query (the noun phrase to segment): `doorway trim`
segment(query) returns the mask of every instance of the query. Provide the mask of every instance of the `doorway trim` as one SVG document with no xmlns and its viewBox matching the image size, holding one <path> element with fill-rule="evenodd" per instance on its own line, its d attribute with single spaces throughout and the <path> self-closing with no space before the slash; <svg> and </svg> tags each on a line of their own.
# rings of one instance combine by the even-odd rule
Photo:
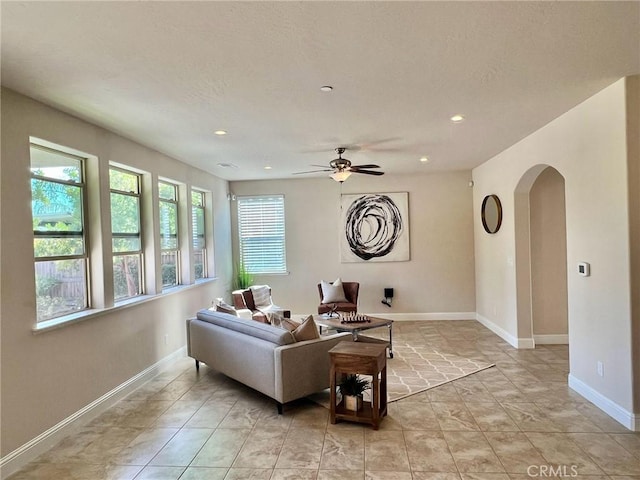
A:
<svg viewBox="0 0 640 480">
<path fill-rule="evenodd" d="M 549 168 L 553 169 L 564 179 L 563 175 L 553 166 L 545 164 L 539 164 L 530 168 L 523 174 L 514 191 L 515 264 L 516 270 L 516 301 L 517 323 L 517 336 L 520 341 L 519 348 L 535 348 L 535 344 L 546 344 L 559 343 L 568 344 L 568 334 L 548 335 L 533 335 L 533 299 L 532 276 L 531 230 L 530 217 L 531 212 L 530 197 L 531 190 L 541 173 Z"/>
</svg>

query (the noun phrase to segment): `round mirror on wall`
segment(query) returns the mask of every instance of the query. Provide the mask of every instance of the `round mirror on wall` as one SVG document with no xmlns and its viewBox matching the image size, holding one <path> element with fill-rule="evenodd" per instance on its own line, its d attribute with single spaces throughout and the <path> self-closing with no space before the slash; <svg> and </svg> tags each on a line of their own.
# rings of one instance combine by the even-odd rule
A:
<svg viewBox="0 0 640 480">
<path fill-rule="evenodd" d="M 481 211 L 482 223 L 484 228 L 487 233 L 492 234 L 496 233 L 500 228 L 502 220 L 502 208 L 501 203 L 497 195 L 493 194 L 485 197 L 482 203 Z"/>
</svg>

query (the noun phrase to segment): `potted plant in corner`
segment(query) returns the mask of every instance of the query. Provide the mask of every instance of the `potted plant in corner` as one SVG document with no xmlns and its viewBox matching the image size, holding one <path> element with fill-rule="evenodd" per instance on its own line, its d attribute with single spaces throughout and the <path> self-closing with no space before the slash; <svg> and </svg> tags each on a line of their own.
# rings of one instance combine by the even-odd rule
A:
<svg viewBox="0 0 640 480">
<path fill-rule="evenodd" d="M 357 374 L 348 374 L 339 385 L 339 391 L 344 400 L 344 405 L 347 410 L 357 411 L 362 409 L 363 393 L 371 388 L 367 379 L 359 377 Z"/>
<path fill-rule="evenodd" d="M 248 288 L 252 285 L 253 281 L 253 277 L 247 270 L 242 262 L 238 262 L 237 269 L 235 287 L 237 289 L 244 289 Z"/>
</svg>

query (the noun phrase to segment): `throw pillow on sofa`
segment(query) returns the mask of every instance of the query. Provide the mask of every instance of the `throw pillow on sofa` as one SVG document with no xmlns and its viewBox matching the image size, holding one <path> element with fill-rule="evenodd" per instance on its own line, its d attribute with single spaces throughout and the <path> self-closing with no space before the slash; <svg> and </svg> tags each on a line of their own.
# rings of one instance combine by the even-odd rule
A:
<svg viewBox="0 0 640 480">
<path fill-rule="evenodd" d="M 280 327 L 291 332 L 292 332 L 298 328 L 301 324 L 286 318 L 282 318 L 280 322 Z"/>
<path fill-rule="evenodd" d="M 224 302 L 220 302 L 216 307 L 216 311 L 229 314 L 234 316 L 238 316 L 236 309 L 232 306 Z"/>
<path fill-rule="evenodd" d="M 325 281 L 321 281 L 322 297 L 323 295 L 322 303 L 325 304 L 347 302 L 342 282 L 339 277 L 337 280 L 331 283 Z"/>
<path fill-rule="evenodd" d="M 310 315 L 292 332 L 293 336 L 297 342 L 316 339 L 320 337 L 318 329 L 312 316 Z"/>
</svg>

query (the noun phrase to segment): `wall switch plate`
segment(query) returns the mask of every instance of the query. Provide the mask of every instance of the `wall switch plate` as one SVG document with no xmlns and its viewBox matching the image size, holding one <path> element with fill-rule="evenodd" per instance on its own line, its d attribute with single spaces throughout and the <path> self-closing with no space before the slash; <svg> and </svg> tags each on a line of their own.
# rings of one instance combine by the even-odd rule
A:
<svg viewBox="0 0 640 480">
<path fill-rule="evenodd" d="M 578 274 L 582 276 L 590 276 L 590 264 L 586 262 L 579 262 L 578 265 Z"/>
<path fill-rule="evenodd" d="M 600 377 L 604 377 L 604 367 L 603 362 L 599 361 L 597 363 L 597 372 Z"/>
</svg>

